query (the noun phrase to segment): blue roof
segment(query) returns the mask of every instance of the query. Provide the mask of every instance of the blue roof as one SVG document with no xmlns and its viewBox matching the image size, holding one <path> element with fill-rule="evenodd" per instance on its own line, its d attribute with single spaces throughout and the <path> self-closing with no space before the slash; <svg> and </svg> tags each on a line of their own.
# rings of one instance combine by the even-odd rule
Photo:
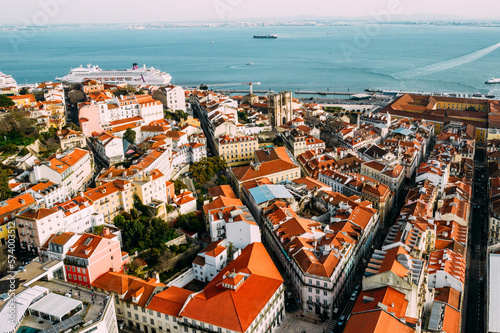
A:
<svg viewBox="0 0 500 333">
<path fill-rule="evenodd" d="M 399 128 L 394 131 L 394 133 L 396 133 L 401 134 L 405 136 L 411 135 L 413 132 L 412 130 L 404 128 Z"/>
<path fill-rule="evenodd" d="M 287 190 L 285 186 L 281 185 L 261 185 L 251 189 L 249 191 L 252 196 L 257 204 L 260 204 L 276 198 L 284 199 L 289 198 L 293 198 L 292 194 Z"/>
</svg>

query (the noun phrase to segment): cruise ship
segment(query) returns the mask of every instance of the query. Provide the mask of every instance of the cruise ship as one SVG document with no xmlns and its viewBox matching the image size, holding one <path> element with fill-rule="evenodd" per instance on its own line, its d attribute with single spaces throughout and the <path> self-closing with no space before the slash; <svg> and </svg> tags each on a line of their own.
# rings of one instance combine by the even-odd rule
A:
<svg viewBox="0 0 500 333">
<path fill-rule="evenodd" d="M 3 74 L 5 73 L 0 72 L 0 89 L 5 88 L 9 88 L 13 87 L 16 88 L 17 86 L 17 82 L 13 79 L 11 75 Z"/>
<path fill-rule="evenodd" d="M 161 71 L 152 67 L 148 68 L 145 65 L 139 69 L 137 63 L 133 63 L 132 69 L 120 70 L 104 70 L 95 65 L 93 66 L 90 64 L 85 67 L 81 66 L 78 68 L 71 69 L 68 75 L 56 78 L 59 81 L 68 84 L 76 84 L 88 79 L 100 80 L 105 83 L 112 84 L 146 85 L 164 85 L 169 84 L 172 78 L 170 74 Z"/>
<path fill-rule="evenodd" d="M 488 84 L 500 84 L 500 78 L 496 78 L 494 77 L 489 80 L 484 83 Z"/>
</svg>

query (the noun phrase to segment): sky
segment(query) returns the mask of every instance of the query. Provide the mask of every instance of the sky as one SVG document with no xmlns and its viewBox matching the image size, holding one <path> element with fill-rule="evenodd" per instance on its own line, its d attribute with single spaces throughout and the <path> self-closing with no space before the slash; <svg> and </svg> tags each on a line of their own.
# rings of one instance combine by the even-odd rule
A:
<svg viewBox="0 0 500 333">
<path fill-rule="evenodd" d="M 453 18 L 476 19 L 484 19 L 500 17 L 500 0 L 490 0 L 461 1 L 453 0 L 289 0 L 141 0 L 85 0 L 0 0 L 0 25 L 21 24 L 41 25 L 79 23 L 131 23 L 209 21 L 255 20 L 269 18 L 284 18 L 305 16 L 330 17 L 395 17 L 399 15 L 418 15 L 419 19 L 424 14 L 430 14 L 432 19 L 439 15 L 445 15 Z"/>
</svg>

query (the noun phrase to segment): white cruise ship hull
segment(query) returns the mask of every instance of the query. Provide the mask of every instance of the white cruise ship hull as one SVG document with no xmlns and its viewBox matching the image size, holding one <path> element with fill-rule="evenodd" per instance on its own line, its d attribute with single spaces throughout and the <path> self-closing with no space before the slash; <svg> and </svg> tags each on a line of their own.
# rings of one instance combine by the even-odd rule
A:
<svg viewBox="0 0 500 333">
<path fill-rule="evenodd" d="M 108 84 L 118 84 L 139 85 L 164 85 L 169 84 L 172 78 L 169 73 L 162 72 L 152 67 L 150 68 L 143 67 L 139 69 L 134 63 L 134 68 L 125 70 L 105 70 L 101 69 L 97 66 L 90 67 L 90 65 L 85 68 L 82 67 L 71 70 L 69 74 L 65 76 L 56 78 L 56 80 L 66 84 L 76 84 L 81 83 L 86 80 L 98 80 Z"/>
</svg>

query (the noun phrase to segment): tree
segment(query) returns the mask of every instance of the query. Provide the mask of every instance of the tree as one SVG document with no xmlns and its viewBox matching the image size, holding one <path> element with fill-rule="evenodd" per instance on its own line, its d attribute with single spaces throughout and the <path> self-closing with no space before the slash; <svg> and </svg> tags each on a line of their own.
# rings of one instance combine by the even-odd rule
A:
<svg viewBox="0 0 500 333">
<path fill-rule="evenodd" d="M 98 235 L 102 235 L 104 227 L 101 225 L 97 226 L 93 226 L 92 228 L 93 234 Z"/>
<path fill-rule="evenodd" d="M 8 185 L 8 178 L 12 173 L 13 172 L 9 169 L 5 169 L 1 168 L 0 171 L 0 201 L 2 201 L 11 198 L 13 193 Z"/>
<path fill-rule="evenodd" d="M 24 87 L 19 91 L 19 95 L 25 95 L 30 93 L 30 92 L 29 88 L 25 87 Z"/>
<path fill-rule="evenodd" d="M 197 182 L 203 184 L 209 181 L 213 177 L 217 174 L 224 172 L 227 166 L 226 161 L 218 156 L 202 158 L 199 162 L 195 163 L 190 166 L 190 171 Z"/>
<path fill-rule="evenodd" d="M 15 105 L 14 101 L 8 97 L 4 95 L 0 95 L 0 107 L 4 108 L 8 108 L 11 107 Z"/>
<path fill-rule="evenodd" d="M 190 213 L 184 214 L 179 216 L 176 223 L 176 227 L 193 232 L 204 232 L 205 228 L 203 222 L 199 220 L 196 214 L 197 213 L 192 212 Z"/>
<path fill-rule="evenodd" d="M 208 86 L 204 84 L 201 84 L 199 87 L 200 90 L 208 90 Z"/>
<path fill-rule="evenodd" d="M 185 183 L 178 179 L 176 179 L 175 181 L 174 179 L 174 184 L 175 194 L 178 195 L 180 194 L 182 189 L 188 189 L 187 185 Z"/>
<path fill-rule="evenodd" d="M 123 140 L 124 139 L 129 142 L 129 143 L 134 144 L 136 139 L 136 132 L 130 128 L 128 128 L 125 132 L 123 136 Z"/>
<path fill-rule="evenodd" d="M 8 259 L 7 248 L 6 246 L 4 247 L 0 247 L 0 276 L 4 276 L 4 275 L 8 270 Z"/>
<path fill-rule="evenodd" d="M 166 250 L 165 243 L 170 240 L 174 239 L 177 235 L 176 231 L 169 226 L 167 222 L 160 218 L 144 219 L 145 218 L 138 219 L 136 210 L 132 208 L 131 213 L 132 219 L 125 219 L 123 216 L 119 215 L 113 219 L 114 225 L 120 229 L 122 233 L 123 247 L 126 251 L 132 252 L 136 250 L 141 251 L 147 249 L 157 249 L 156 253 Z"/>
</svg>

